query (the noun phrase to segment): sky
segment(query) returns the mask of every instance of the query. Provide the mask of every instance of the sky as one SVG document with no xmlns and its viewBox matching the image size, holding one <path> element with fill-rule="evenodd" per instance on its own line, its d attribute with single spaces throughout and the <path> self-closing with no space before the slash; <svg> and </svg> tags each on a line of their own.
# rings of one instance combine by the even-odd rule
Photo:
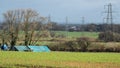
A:
<svg viewBox="0 0 120 68">
<path fill-rule="evenodd" d="M 107 10 L 104 6 L 109 4 L 110 2 L 113 6 L 113 12 L 116 12 L 114 13 L 113 14 L 113 21 L 115 22 L 119 22 L 120 16 L 119 18 L 120 14 L 120 7 L 119 9 L 120 4 L 120 0 L 0 0 L 0 21 L 3 21 L 3 13 L 4 13 L 9 10 L 22 9 L 27 9 L 29 8 L 35 10 L 39 13 L 41 14 L 39 15 L 46 17 L 51 16 L 51 20 L 55 22 L 62 23 L 66 22 L 65 21 L 65 18 L 68 17 L 68 22 L 71 23 L 80 23 L 81 25 L 82 21 L 82 17 L 86 18 L 85 19 L 85 23 L 99 23 L 103 22 L 103 18 L 107 17 L 106 16 L 106 13 L 103 13 Z"/>
</svg>

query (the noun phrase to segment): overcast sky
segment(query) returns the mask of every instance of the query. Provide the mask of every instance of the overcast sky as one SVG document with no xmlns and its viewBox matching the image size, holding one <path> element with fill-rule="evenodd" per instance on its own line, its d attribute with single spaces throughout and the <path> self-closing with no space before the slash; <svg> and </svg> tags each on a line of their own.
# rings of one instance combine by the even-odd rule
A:
<svg viewBox="0 0 120 68">
<path fill-rule="evenodd" d="M 116 22 L 120 22 L 118 21 L 120 18 L 119 19 L 120 13 L 120 0 L 0 0 L 0 18 L 1 18 L 0 20 L 2 20 L 2 14 L 8 10 L 21 9 L 26 8 L 24 9 L 29 8 L 31 8 L 35 10 L 40 13 L 40 15 L 47 17 L 47 16 L 51 15 L 51 17 L 52 21 L 59 22 L 63 22 L 61 23 L 65 22 L 65 17 L 67 16 L 69 20 L 70 23 L 81 23 L 81 17 L 85 16 L 85 22 L 88 23 L 86 22 L 93 23 L 98 23 L 103 22 L 103 17 L 104 19 L 105 15 L 103 12 L 105 11 L 104 6 L 105 5 L 110 4 L 108 3 L 112 3 L 113 7 L 113 8 L 115 12 L 113 15 L 115 23 Z"/>
</svg>

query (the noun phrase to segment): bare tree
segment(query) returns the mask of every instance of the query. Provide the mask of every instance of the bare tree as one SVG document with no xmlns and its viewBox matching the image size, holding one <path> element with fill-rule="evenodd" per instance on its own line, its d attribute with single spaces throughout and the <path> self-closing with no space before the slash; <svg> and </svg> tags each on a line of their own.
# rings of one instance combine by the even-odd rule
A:
<svg viewBox="0 0 120 68">
<path fill-rule="evenodd" d="M 7 39 L 9 40 L 11 47 L 10 45 L 10 50 L 12 50 L 14 46 L 14 44 L 15 46 L 18 38 L 19 30 L 19 26 L 23 17 L 23 12 L 19 10 L 11 10 L 7 11 L 7 12 L 3 14 L 5 22 L 8 24 L 6 25 L 7 27 L 6 31 L 8 32 L 8 36 Z"/>
<path fill-rule="evenodd" d="M 42 24 L 41 30 L 42 32 L 41 36 L 43 37 L 47 37 L 51 38 L 53 36 L 51 36 L 53 32 L 51 31 L 53 27 L 51 26 L 53 26 L 53 22 L 49 21 L 48 17 L 47 19 L 46 17 L 46 22 Z"/>
<path fill-rule="evenodd" d="M 39 39 L 40 37 L 40 31 L 38 31 L 40 30 L 36 31 L 38 27 L 39 23 L 43 22 L 44 20 L 45 22 L 45 18 L 44 17 L 40 17 L 39 15 L 40 14 L 35 11 L 31 9 L 26 9 L 28 10 L 24 10 L 24 14 L 22 26 L 23 30 L 25 35 L 24 34 L 25 38 L 24 42 L 26 46 L 29 45 L 36 43 Z"/>
<path fill-rule="evenodd" d="M 7 12 L 2 15 L 4 15 L 4 19 L 7 24 L 6 23 L 7 29 L 6 31 L 9 33 L 7 33 L 8 35 L 7 37 L 9 41 L 11 46 L 10 45 L 10 50 L 12 50 L 14 46 L 15 46 L 19 36 L 19 31 L 21 30 L 22 33 L 23 31 L 23 35 L 21 36 L 24 36 L 24 43 L 26 46 L 29 45 L 34 44 L 39 40 L 40 36 L 40 30 L 37 29 L 40 28 L 45 28 L 45 26 L 42 26 L 43 24 L 46 20 L 46 18 L 39 15 L 40 14 L 35 11 L 31 9 L 19 9 L 17 10 L 13 10 L 7 11 Z M 42 27 L 39 27 L 40 26 Z M 4 39 L 3 40 L 4 42 Z"/>
<path fill-rule="evenodd" d="M 7 33 L 3 28 L 0 32 L 0 38 L 3 46 L 5 43 L 6 42 L 8 41 L 6 40 L 7 38 L 6 39 L 7 34 Z"/>
</svg>

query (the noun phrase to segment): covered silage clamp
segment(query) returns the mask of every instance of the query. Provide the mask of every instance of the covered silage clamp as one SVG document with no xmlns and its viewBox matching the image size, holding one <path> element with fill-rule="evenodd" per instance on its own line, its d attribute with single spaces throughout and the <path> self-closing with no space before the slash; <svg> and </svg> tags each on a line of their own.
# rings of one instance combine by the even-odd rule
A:
<svg viewBox="0 0 120 68">
<path fill-rule="evenodd" d="M 50 49 L 46 46 L 36 46 L 32 45 L 34 46 L 31 45 L 29 46 L 14 46 L 14 50 L 17 51 L 26 51 L 39 52 L 50 52 Z"/>
<path fill-rule="evenodd" d="M 14 46 L 14 50 L 17 51 L 30 51 L 30 47 L 29 49 L 28 46 L 23 46 L 19 45 L 21 46 Z"/>
<path fill-rule="evenodd" d="M 34 52 L 50 52 L 50 49 L 46 46 L 27 46 Z"/>
</svg>

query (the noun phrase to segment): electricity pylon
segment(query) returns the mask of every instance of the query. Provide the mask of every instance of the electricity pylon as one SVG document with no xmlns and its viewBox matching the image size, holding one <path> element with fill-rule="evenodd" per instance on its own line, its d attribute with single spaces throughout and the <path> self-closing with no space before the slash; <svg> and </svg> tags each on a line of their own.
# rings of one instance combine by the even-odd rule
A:
<svg viewBox="0 0 120 68">
<path fill-rule="evenodd" d="M 68 17 L 66 17 L 66 22 L 65 27 L 66 33 L 66 37 L 68 37 Z"/>
<path fill-rule="evenodd" d="M 110 31 L 113 32 L 113 17 L 112 4 L 110 3 L 107 5 L 104 6 L 107 7 L 107 11 L 104 12 L 107 14 L 105 19 L 104 17 L 105 20 L 106 26 L 107 24 L 106 29 L 109 29 L 110 27 Z M 109 25 L 111 26 L 108 26 Z"/>
</svg>

